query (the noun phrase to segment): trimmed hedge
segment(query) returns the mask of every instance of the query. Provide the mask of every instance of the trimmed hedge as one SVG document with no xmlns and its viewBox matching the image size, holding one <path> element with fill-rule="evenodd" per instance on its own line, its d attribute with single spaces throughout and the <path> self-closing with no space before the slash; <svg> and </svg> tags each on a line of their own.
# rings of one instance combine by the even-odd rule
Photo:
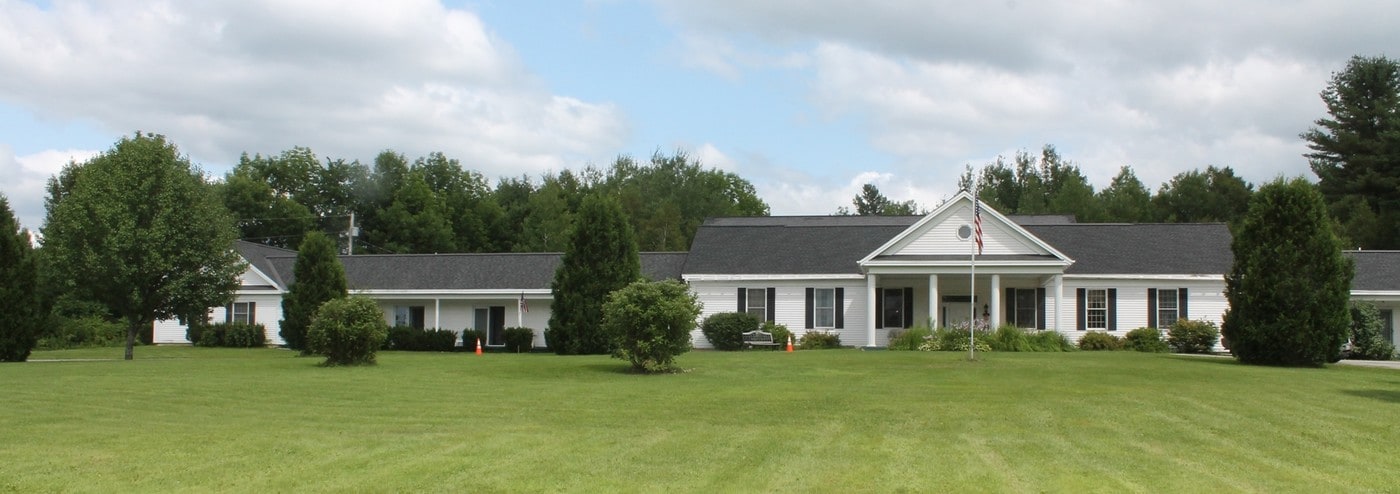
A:
<svg viewBox="0 0 1400 494">
<path fill-rule="evenodd" d="M 773 342 L 777 343 L 784 348 L 792 337 L 792 343 L 796 344 L 796 339 L 792 332 L 783 324 L 777 324 L 776 323 L 764 321 L 760 329 L 773 335 Z"/>
<path fill-rule="evenodd" d="M 521 353 L 529 352 L 533 348 L 534 330 L 527 327 L 508 327 L 503 330 L 502 335 L 505 345 L 506 350 Z"/>
<path fill-rule="evenodd" d="M 425 351 L 448 352 L 455 350 L 457 339 L 457 334 L 451 330 L 430 328 L 431 329 L 421 329 L 405 326 L 395 326 L 389 330 L 388 336 L 385 342 L 385 349 L 405 351 Z"/>
<path fill-rule="evenodd" d="M 186 332 L 186 337 L 194 346 L 207 347 L 258 348 L 266 345 L 266 327 L 261 324 L 231 323 L 218 323 L 209 325 L 193 324 L 189 325 Z"/>
<path fill-rule="evenodd" d="M 1116 336 L 1106 332 L 1094 331 L 1090 331 L 1083 335 L 1078 342 L 1078 348 L 1081 350 L 1091 351 L 1112 350 L 1120 350 L 1123 346 L 1122 340 Z"/>
<path fill-rule="evenodd" d="M 486 332 L 470 328 L 466 328 L 461 331 L 462 351 L 473 352 L 476 350 L 476 346 L 479 340 L 484 352 L 486 348 L 487 337 Z"/>
<path fill-rule="evenodd" d="M 741 333 L 758 330 L 761 322 L 758 317 L 752 314 L 741 312 L 726 312 L 713 314 L 705 319 L 701 326 L 702 332 L 716 350 L 727 351 L 739 350 L 743 348 L 743 337 Z"/>
<path fill-rule="evenodd" d="M 347 298 L 331 300 L 323 304 L 314 317 L 307 333 L 308 348 L 312 353 L 325 356 L 324 366 L 361 365 L 376 363 L 376 352 L 383 346 L 388 333 L 383 313 L 375 301 L 364 297 L 353 296 Z"/>
<path fill-rule="evenodd" d="M 1180 319 L 1169 329 L 1167 342 L 1176 352 L 1202 354 L 1211 352 L 1220 336 L 1219 330 L 1213 322 Z"/>
</svg>

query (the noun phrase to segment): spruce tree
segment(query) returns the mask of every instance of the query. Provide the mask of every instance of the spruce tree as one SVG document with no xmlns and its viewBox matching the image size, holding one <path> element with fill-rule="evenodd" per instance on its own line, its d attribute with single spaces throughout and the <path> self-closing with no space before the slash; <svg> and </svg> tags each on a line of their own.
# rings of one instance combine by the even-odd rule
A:
<svg viewBox="0 0 1400 494">
<path fill-rule="evenodd" d="M 547 331 L 548 344 L 558 355 L 610 353 L 610 337 L 602 328 L 603 306 L 610 293 L 642 278 L 637 244 L 632 229 L 619 201 L 612 197 L 595 194 L 586 197 L 580 206 L 575 225 L 569 236 L 569 241 L 551 287 L 554 301 Z"/>
<path fill-rule="evenodd" d="M 330 300 L 347 297 L 347 283 L 343 267 L 337 257 L 336 243 L 322 232 L 313 231 L 308 233 L 300 245 L 294 267 L 294 280 L 283 299 L 282 306 L 284 319 L 280 323 L 280 334 L 288 348 L 307 352 L 306 333 L 314 316 L 321 305 Z"/>
<path fill-rule="evenodd" d="M 1226 279 L 1226 294 L 1230 308 L 1224 315 L 1222 334 L 1235 357 L 1243 363 L 1277 365 L 1317 365 L 1337 359 L 1349 329 L 1349 290 L 1353 274 L 1352 261 L 1342 255 L 1342 246 L 1332 227 L 1322 195 L 1309 183 L 1301 178 L 1286 180 L 1281 178 L 1261 187 L 1254 195 L 1248 211 L 1234 234 L 1232 245 L 1234 264 Z"/>
<path fill-rule="evenodd" d="M 0 362 L 25 362 L 36 344 L 42 318 L 42 313 L 38 296 L 36 255 L 31 246 L 28 230 L 20 229 L 5 197 L 0 194 L 0 311 L 4 316 L 0 323 Z"/>
</svg>

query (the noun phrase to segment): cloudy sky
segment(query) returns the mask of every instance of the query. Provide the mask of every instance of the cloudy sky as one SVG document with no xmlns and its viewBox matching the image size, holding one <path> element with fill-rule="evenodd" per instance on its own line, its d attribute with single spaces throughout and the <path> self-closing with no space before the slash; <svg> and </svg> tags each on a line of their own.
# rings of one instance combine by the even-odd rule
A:
<svg viewBox="0 0 1400 494">
<path fill-rule="evenodd" d="M 619 153 L 640 157 L 677 150 L 751 180 L 776 214 L 826 214 L 847 203 L 862 183 L 874 182 L 893 199 L 933 204 L 952 194 L 962 168 L 1052 143 L 1100 188 L 1127 164 L 1153 189 L 1176 173 L 1209 165 L 1231 166 L 1250 181 L 1309 174 L 1299 134 L 1325 113 L 1317 94 L 1352 55 L 1384 55 L 1400 45 L 1400 2 L 1327 0 L 1126 2 L 1089 0 L 972 2 L 917 0 L 818 1 L 808 0 L 359 1 L 0 1 L 0 187 L 26 227 L 40 226 L 44 181 L 70 160 L 83 160 L 136 130 L 166 134 L 209 173 L 221 176 L 242 152 L 267 154 L 305 145 L 321 156 L 369 162 L 378 151 L 390 148 L 414 158 L 438 150 L 493 178 L 610 163 Z"/>
</svg>

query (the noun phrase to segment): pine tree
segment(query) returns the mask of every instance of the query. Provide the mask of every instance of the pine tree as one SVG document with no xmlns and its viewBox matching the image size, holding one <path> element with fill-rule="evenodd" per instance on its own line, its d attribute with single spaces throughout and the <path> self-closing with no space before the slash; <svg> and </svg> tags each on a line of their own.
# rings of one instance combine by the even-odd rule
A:
<svg viewBox="0 0 1400 494">
<path fill-rule="evenodd" d="M 580 207 L 576 223 L 551 287 L 554 299 L 547 335 L 548 344 L 557 354 L 605 354 L 610 352 L 609 335 L 602 330 L 603 305 L 611 293 L 641 278 L 638 249 L 631 226 L 618 200 L 609 196 L 593 194 L 586 197 Z"/>
<path fill-rule="evenodd" d="M 1226 279 L 1226 294 L 1230 307 L 1224 316 L 1222 333 L 1231 352 L 1243 363 L 1279 365 L 1318 365 L 1337 358 L 1348 333 L 1350 320 L 1348 304 L 1353 268 L 1351 261 L 1342 255 L 1342 245 L 1335 235 L 1321 194 L 1309 183 L 1301 178 L 1285 180 L 1281 178 L 1262 187 L 1254 194 L 1248 212 L 1235 233 L 1232 245 L 1234 264 Z"/>
<path fill-rule="evenodd" d="M 321 232 L 308 232 L 300 246 L 294 266 L 294 280 L 282 302 L 283 319 L 280 323 L 280 334 L 288 348 L 307 352 L 306 333 L 317 310 L 327 301 L 347 297 L 347 283 L 343 267 L 337 257 L 335 241 Z"/>
<path fill-rule="evenodd" d="M 0 195 L 0 311 L 4 316 L 0 323 L 0 362 L 21 362 L 26 360 L 36 343 L 42 319 L 42 312 L 38 296 L 36 255 L 31 246 L 28 230 L 20 229 L 5 196 Z"/>
</svg>

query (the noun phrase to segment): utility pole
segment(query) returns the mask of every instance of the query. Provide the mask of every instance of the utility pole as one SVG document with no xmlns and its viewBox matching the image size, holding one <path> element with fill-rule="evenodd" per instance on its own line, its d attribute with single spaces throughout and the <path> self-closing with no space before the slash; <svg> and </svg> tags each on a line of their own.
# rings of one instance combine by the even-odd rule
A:
<svg viewBox="0 0 1400 494">
<path fill-rule="evenodd" d="M 352 211 L 350 215 L 349 223 L 349 227 L 347 231 L 348 241 L 348 246 L 347 255 L 353 255 L 354 238 L 358 235 L 358 230 L 355 224 L 355 213 Z"/>
</svg>

